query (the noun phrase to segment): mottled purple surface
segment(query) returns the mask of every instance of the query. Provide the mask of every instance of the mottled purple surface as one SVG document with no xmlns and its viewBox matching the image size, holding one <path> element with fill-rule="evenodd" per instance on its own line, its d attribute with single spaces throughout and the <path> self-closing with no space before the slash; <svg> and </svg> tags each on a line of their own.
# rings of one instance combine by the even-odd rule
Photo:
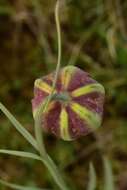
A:
<svg viewBox="0 0 127 190">
<path fill-rule="evenodd" d="M 41 78 L 42 80 L 51 86 L 52 86 L 54 77 L 55 77 L 55 72 L 52 73 L 46 76 Z M 61 80 L 60 75 L 59 73 L 56 85 L 56 89 L 55 87 L 56 91 L 60 92 L 62 88 L 61 84 Z M 60 70 L 60 72 L 61 72 L 61 71 Z"/>
<path fill-rule="evenodd" d="M 71 77 L 71 79 L 69 82 L 68 87 L 67 87 L 68 95 L 70 94 L 69 100 L 66 102 L 63 100 L 55 102 L 55 105 L 49 110 L 45 113 L 44 117 L 42 117 L 42 126 L 44 130 L 60 138 L 60 115 L 62 106 L 65 106 L 66 110 L 68 114 L 69 124 L 68 122 L 69 127 L 68 128 L 70 136 L 72 139 L 76 139 L 80 137 L 80 136 L 84 136 L 91 132 L 92 130 L 85 120 L 81 119 L 79 115 L 74 112 L 69 105 L 71 101 L 75 102 L 86 108 L 94 113 L 98 113 L 100 116 L 100 118 L 102 118 L 103 112 L 104 94 L 95 91 L 85 95 L 82 95 L 78 97 L 71 97 L 71 93 L 72 91 L 89 84 L 97 83 L 98 82 L 91 78 L 89 74 L 76 67 L 75 67 L 71 69 L 75 71 L 70 73 Z M 34 89 L 34 98 L 32 102 L 33 111 L 49 94 L 39 89 L 35 86 Z M 61 78 L 62 80 L 61 74 L 63 74 L 63 69 L 61 69 L 59 73 L 58 78 L 55 89 L 57 93 L 67 93 L 67 92 L 64 92 L 64 86 L 62 86 L 62 83 Z M 50 74 L 41 78 L 40 79 L 44 82 L 45 82 L 50 86 L 52 86 L 53 81 L 55 73 L 56 72 L 54 72 Z"/>
<path fill-rule="evenodd" d="M 59 125 L 59 121 L 61 110 L 61 104 L 58 102 L 56 102 L 52 109 L 47 112 L 49 113 L 45 114 L 44 119 L 44 124 L 43 126 L 45 130 L 46 131 L 53 134 L 58 137 L 60 136 L 60 132 L 59 127 L 60 127 Z"/>
<path fill-rule="evenodd" d="M 72 78 L 70 82 L 68 87 L 68 91 L 72 91 L 80 87 L 82 87 L 88 84 L 91 84 L 97 82 L 91 78 L 90 78 L 89 74 L 85 72 L 80 69 L 75 70 L 77 71 L 72 75 Z"/>
<path fill-rule="evenodd" d="M 74 111 L 73 113 L 73 111 L 69 106 L 66 108 L 69 118 L 69 132 L 72 139 L 75 139 L 80 137 L 81 136 L 87 135 L 91 130 L 88 126 L 86 122 L 85 124 L 85 121 L 80 118 L 79 117 Z"/>
<path fill-rule="evenodd" d="M 34 99 L 32 99 L 32 108 L 33 110 L 36 109 L 45 98 L 48 94 L 49 93 L 45 93 L 47 92 L 41 90 L 38 88 L 34 87 Z"/>
<path fill-rule="evenodd" d="M 78 103 L 83 106 L 94 112 L 97 112 L 101 117 L 103 112 L 104 95 L 104 94 L 96 92 L 93 92 L 91 93 L 77 97 L 71 99 L 75 102 Z"/>
</svg>

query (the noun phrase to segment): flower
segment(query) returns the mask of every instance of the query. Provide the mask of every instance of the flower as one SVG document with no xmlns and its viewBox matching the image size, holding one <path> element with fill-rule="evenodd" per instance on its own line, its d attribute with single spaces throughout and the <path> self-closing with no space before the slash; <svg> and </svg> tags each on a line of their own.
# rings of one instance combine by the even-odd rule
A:
<svg viewBox="0 0 127 190">
<path fill-rule="evenodd" d="M 90 77 L 90 75 L 82 70 L 74 66 L 66 66 L 60 70 L 57 81 L 52 100 L 50 102 L 46 110 L 42 115 L 42 125 L 43 129 L 49 133 L 53 134 L 59 138 L 61 138 L 64 140 L 73 140 L 79 138 L 80 136 L 84 136 L 91 132 L 95 130 L 101 125 L 103 113 L 103 108 L 105 92 L 104 87 L 96 81 Z M 55 72 L 36 80 L 34 86 L 34 97 L 32 101 L 33 114 L 34 119 L 41 103 L 43 103 L 47 96 L 49 96 L 52 92 L 52 86 L 55 74 Z"/>
</svg>

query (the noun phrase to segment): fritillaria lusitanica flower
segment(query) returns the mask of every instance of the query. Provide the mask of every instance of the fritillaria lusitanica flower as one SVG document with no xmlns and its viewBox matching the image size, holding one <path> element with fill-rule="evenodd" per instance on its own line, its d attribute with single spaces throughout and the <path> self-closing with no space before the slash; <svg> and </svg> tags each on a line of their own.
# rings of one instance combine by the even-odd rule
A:
<svg viewBox="0 0 127 190">
<path fill-rule="evenodd" d="M 74 66 L 66 66 L 60 70 L 54 93 L 54 97 L 50 102 L 45 112 L 42 116 L 42 126 L 44 130 L 64 140 L 73 140 L 79 138 L 80 136 L 84 136 L 91 132 L 95 130 L 100 126 L 102 121 L 103 111 L 104 98 L 105 94 L 104 87 L 96 81 L 90 77 L 90 75 L 82 70 Z M 35 117 L 40 105 L 45 101 L 46 97 L 50 95 L 52 91 L 52 85 L 54 78 L 55 72 L 38 79 L 35 81 L 34 90 L 34 97 L 32 101 L 33 113 L 34 119 Z"/>
</svg>

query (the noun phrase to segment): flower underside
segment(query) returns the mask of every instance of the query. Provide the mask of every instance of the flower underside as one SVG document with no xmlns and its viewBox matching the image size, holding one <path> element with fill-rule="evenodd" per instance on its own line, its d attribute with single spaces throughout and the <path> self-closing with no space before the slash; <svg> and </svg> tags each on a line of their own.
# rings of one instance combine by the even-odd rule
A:
<svg viewBox="0 0 127 190">
<path fill-rule="evenodd" d="M 73 140 L 81 136 L 87 135 L 89 132 L 93 131 L 98 128 L 101 124 L 103 112 L 103 107 L 105 91 L 103 86 L 89 76 L 89 74 L 76 67 L 72 66 L 67 66 L 60 70 L 58 78 L 54 92 L 53 97 L 43 117 L 43 124 L 42 126 L 44 130 L 55 135 L 56 136 L 65 140 Z M 52 91 L 52 85 L 55 73 L 52 73 L 35 81 L 34 90 L 34 98 L 32 101 L 33 112 L 33 116 L 36 117 L 36 112 L 38 111 L 40 104 L 44 101 L 46 97 L 50 95 Z"/>
</svg>

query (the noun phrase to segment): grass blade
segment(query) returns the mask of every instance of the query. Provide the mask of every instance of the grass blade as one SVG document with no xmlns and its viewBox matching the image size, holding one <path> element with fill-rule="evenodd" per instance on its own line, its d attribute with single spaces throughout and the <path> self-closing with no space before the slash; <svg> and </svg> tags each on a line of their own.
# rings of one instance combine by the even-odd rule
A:
<svg viewBox="0 0 127 190">
<path fill-rule="evenodd" d="M 104 181 L 104 190 L 115 190 L 114 180 L 111 166 L 109 160 L 105 157 L 103 158 L 104 168 L 104 178 L 105 176 Z"/>
<path fill-rule="evenodd" d="M 37 160 L 42 160 L 42 158 L 39 158 L 41 157 L 33 153 L 21 151 L 10 150 L 0 149 L 0 154 L 6 154 L 16 156 L 29 158 Z"/>
<path fill-rule="evenodd" d="M 12 150 L 8 150 L 0 149 L 0 153 L 2 154 L 6 154 L 16 156 L 29 158 L 33 159 L 38 160 L 44 163 L 44 164 L 48 169 L 52 175 L 55 179 L 56 182 L 59 186 L 59 183 L 63 184 L 65 186 L 63 183 L 65 182 L 61 181 L 61 179 L 57 170 L 57 168 L 53 163 L 50 157 L 45 157 L 43 158 L 35 154 L 27 152 L 19 151 Z"/>
<path fill-rule="evenodd" d="M 3 185 L 16 190 L 45 190 L 47 189 L 42 189 L 34 187 L 26 187 L 15 184 L 6 182 L 6 181 L 0 179 L 0 183 Z"/>
<path fill-rule="evenodd" d="M 96 175 L 94 167 L 92 163 L 90 163 L 89 170 L 89 181 L 87 190 L 95 190 L 96 186 Z"/>
<path fill-rule="evenodd" d="M 36 141 L 32 135 L 18 122 L 20 121 L 17 121 L 15 117 L 10 113 L 4 105 L 0 102 L 0 109 L 6 116 L 18 131 L 19 132 L 23 135 L 21 136 L 25 136 L 24 137 L 34 148 L 38 150 L 37 142 Z"/>
</svg>

